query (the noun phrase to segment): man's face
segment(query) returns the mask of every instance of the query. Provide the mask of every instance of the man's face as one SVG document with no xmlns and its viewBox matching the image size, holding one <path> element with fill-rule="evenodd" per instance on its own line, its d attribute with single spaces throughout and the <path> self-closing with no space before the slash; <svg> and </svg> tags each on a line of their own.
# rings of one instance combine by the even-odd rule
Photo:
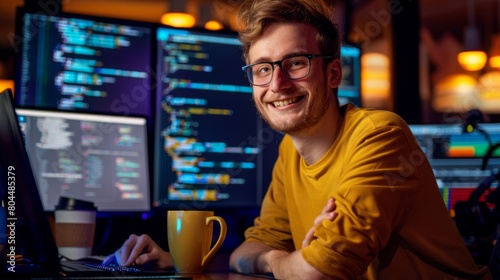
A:
<svg viewBox="0 0 500 280">
<path fill-rule="evenodd" d="M 296 80 L 291 80 L 286 77 L 279 66 L 275 66 L 271 82 L 263 86 L 253 86 L 253 95 L 255 104 L 263 119 L 274 129 L 293 135 L 305 133 L 316 125 L 329 109 L 335 105 L 335 96 L 330 88 L 338 86 L 340 78 L 335 76 L 340 75 L 340 64 L 337 60 L 330 62 L 325 72 L 325 61 L 320 58 L 314 58 L 310 61 L 311 66 L 309 76 Z M 316 42 L 317 30 L 310 25 L 298 23 L 277 23 L 269 26 L 261 38 L 252 44 L 248 52 L 249 63 L 277 61 L 294 54 L 321 54 Z M 334 71 L 329 70 L 332 64 Z"/>
</svg>

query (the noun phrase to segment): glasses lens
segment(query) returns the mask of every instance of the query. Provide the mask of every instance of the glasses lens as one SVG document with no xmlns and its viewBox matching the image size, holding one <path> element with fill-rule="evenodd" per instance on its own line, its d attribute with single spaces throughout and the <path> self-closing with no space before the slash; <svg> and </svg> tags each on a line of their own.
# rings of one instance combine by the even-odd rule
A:
<svg viewBox="0 0 500 280">
<path fill-rule="evenodd" d="M 273 68 L 272 64 L 268 63 L 259 63 L 247 68 L 247 75 L 251 83 L 255 85 L 262 85 L 266 84 L 270 82 L 272 76 Z"/>
<path fill-rule="evenodd" d="M 309 61 L 308 57 L 304 56 L 293 56 L 295 57 L 290 57 L 283 60 L 281 64 L 282 68 L 282 69 L 287 77 L 291 79 L 299 79 L 304 77 L 308 75 L 309 71 Z"/>
<path fill-rule="evenodd" d="M 272 63 L 266 62 L 255 64 L 247 68 L 246 69 L 246 73 L 250 83 L 257 86 L 262 85 L 268 84 L 271 80 L 273 75 L 274 69 L 273 64 L 277 64 L 281 69 L 287 78 L 292 79 L 290 80 L 300 79 L 308 75 L 310 70 L 310 61 L 308 57 L 304 55 L 295 56 L 286 58 L 281 61 L 274 62 Z"/>
</svg>

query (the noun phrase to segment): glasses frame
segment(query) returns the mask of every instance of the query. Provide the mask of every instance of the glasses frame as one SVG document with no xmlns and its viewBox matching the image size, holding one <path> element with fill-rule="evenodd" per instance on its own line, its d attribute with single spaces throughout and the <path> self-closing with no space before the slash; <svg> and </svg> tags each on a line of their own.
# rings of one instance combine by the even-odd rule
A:
<svg viewBox="0 0 500 280">
<path fill-rule="evenodd" d="M 269 84 L 272 80 L 276 66 L 276 65 L 281 68 L 284 75 L 290 80 L 296 80 L 301 79 L 306 77 L 310 74 L 311 64 L 311 59 L 316 58 L 330 59 L 334 57 L 333 55 L 311 54 L 298 54 L 283 58 L 283 59 L 271 62 L 260 62 L 247 65 L 243 66 L 242 69 L 245 73 L 248 80 L 251 85 L 256 86 L 264 86 Z M 307 72 L 304 76 L 297 78 L 293 78 L 289 77 L 288 72 L 283 70 L 282 65 L 282 61 L 296 57 L 306 57 L 308 60 L 308 68 Z M 257 84 L 253 83 L 253 79 L 248 73 L 249 69 L 254 66 L 261 64 L 269 64 L 272 66 L 272 70 L 269 81 L 266 83 L 261 84 Z"/>
</svg>

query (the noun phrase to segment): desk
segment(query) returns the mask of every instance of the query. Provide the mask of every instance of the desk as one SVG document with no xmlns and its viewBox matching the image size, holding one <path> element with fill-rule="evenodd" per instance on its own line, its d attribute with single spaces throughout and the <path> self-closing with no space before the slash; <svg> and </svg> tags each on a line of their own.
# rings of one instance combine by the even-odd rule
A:
<svg viewBox="0 0 500 280">
<path fill-rule="evenodd" d="M 180 276 L 184 276 L 189 277 L 193 280 L 252 280 L 275 279 L 266 275 L 246 275 L 237 273 L 229 272 L 229 258 L 230 254 L 221 252 L 215 255 L 208 263 L 203 273 L 195 274 L 178 274 L 173 277 Z M 0 279 L 41 279 L 45 280 L 52 279 L 65 279 L 64 277 L 54 277 L 53 273 L 49 273 L 35 268 L 29 265 L 18 264 L 14 273 L 5 271 L 0 271 Z M 67 279 L 78 279 L 82 280 L 87 278 L 79 276 L 74 277 L 68 277 Z M 170 278 L 167 275 L 165 279 Z M 120 277 L 115 278 L 120 280 Z"/>
<path fill-rule="evenodd" d="M 217 273 L 213 273 L 193 274 L 186 274 L 186 276 L 188 276 L 192 277 L 192 280 L 258 280 L 267 279 L 262 277 L 244 275 L 236 273 L 226 272 L 227 273 L 221 272 Z"/>
<path fill-rule="evenodd" d="M 263 274 L 260 278 L 258 275 L 247 275 L 236 273 L 229 272 L 229 262 L 230 252 L 217 252 L 214 256 L 209 262 L 205 268 L 204 273 L 198 274 L 186 274 L 186 276 L 192 277 L 192 280 L 251 280 L 274 279 Z"/>
<path fill-rule="evenodd" d="M 220 271 L 221 272 L 211 272 L 196 274 L 179 274 L 171 276 L 158 277 L 158 279 L 174 279 L 179 276 L 180 276 L 179 280 L 184 276 L 193 280 L 255 280 L 274 279 L 267 277 L 263 276 L 261 277 L 249 275 L 245 275 L 236 273 Z M 47 272 L 21 272 L 17 271 L 13 273 L 11 272 L 0 271 L 0 279 L 17 279 L 48 280 L 62 280 L 66 279 L 70 280 L 87 280 L 88 277 L 79 276 L 61 277 L 56 277 L 52 274 L 47 274 Z M 116 276 L 116 279 L 124 279 L 119 276 Z M 129 277 L 125 278 L 128 279 L 132 279 Z M 104 277 L 107 279 L 109 277 Z"/>
</svg>

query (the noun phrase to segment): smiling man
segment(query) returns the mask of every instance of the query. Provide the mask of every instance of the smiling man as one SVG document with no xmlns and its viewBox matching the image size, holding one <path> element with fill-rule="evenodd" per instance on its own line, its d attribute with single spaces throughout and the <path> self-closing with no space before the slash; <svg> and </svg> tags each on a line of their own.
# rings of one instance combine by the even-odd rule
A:
<svg viewBox="0 0 500 280">
<path fill-rule="evenodd" d="M 363 109 L 350 104 L 339 106 L 337 91 L 343 73 L 339 59 L 339 31 L 331 20 L 331 10 L 319 0 L 252 0 L 242 2 L 240 14 L 244 27 L 240 34 L 246 64 L 243 68 L 252 86 L 254 102 L 263 119 L 275 129 L 285 133 L 273 171 L 272 181 L 262 204 L 260 215 L 245 233 L 245 241 L 232 253 L 229 266 L 232 270 L 243 273 L 272 273 L 279 279 L 491 279 L 488 268 L 476 266 L 453 222 L 443 201 L 430 165 L 405 122 L 395 114 L 387 111 Z M 123 265 L 150 263 L 163 268 L 173 265 L 170 255 L 161 249 L 146 235 L 133 235 L 104 263 L 114 260 Z"/>
<path fill-rule="evenodd" d="M 244 26 L 240 34 L 247 66 L 243 67 L 253 88 L 255 104 L 263 119 L 275 129 L 285 133 L 273 172 L 273 179 L 263 202 L 260 215 L 245 233 L 246 241 L 232 253 L 230 267 L 238 272 L 257 273 L 272 272 L 277 279 L 485 279 L 491 278 L 486 267 L 477 268 L 448 213 L 437 186 L 431 167 L 404 121 L 392 112 L 356 108 L 351 104 L 339 107 L 337 92 L 342 74 L 339 58 L 339 30 L 331 21 L 331 9 L 316 0 L 283 1 L 279 0 L 253 0 L 244 2 L 240 8 L 240 18 Z"/>
</svg>

